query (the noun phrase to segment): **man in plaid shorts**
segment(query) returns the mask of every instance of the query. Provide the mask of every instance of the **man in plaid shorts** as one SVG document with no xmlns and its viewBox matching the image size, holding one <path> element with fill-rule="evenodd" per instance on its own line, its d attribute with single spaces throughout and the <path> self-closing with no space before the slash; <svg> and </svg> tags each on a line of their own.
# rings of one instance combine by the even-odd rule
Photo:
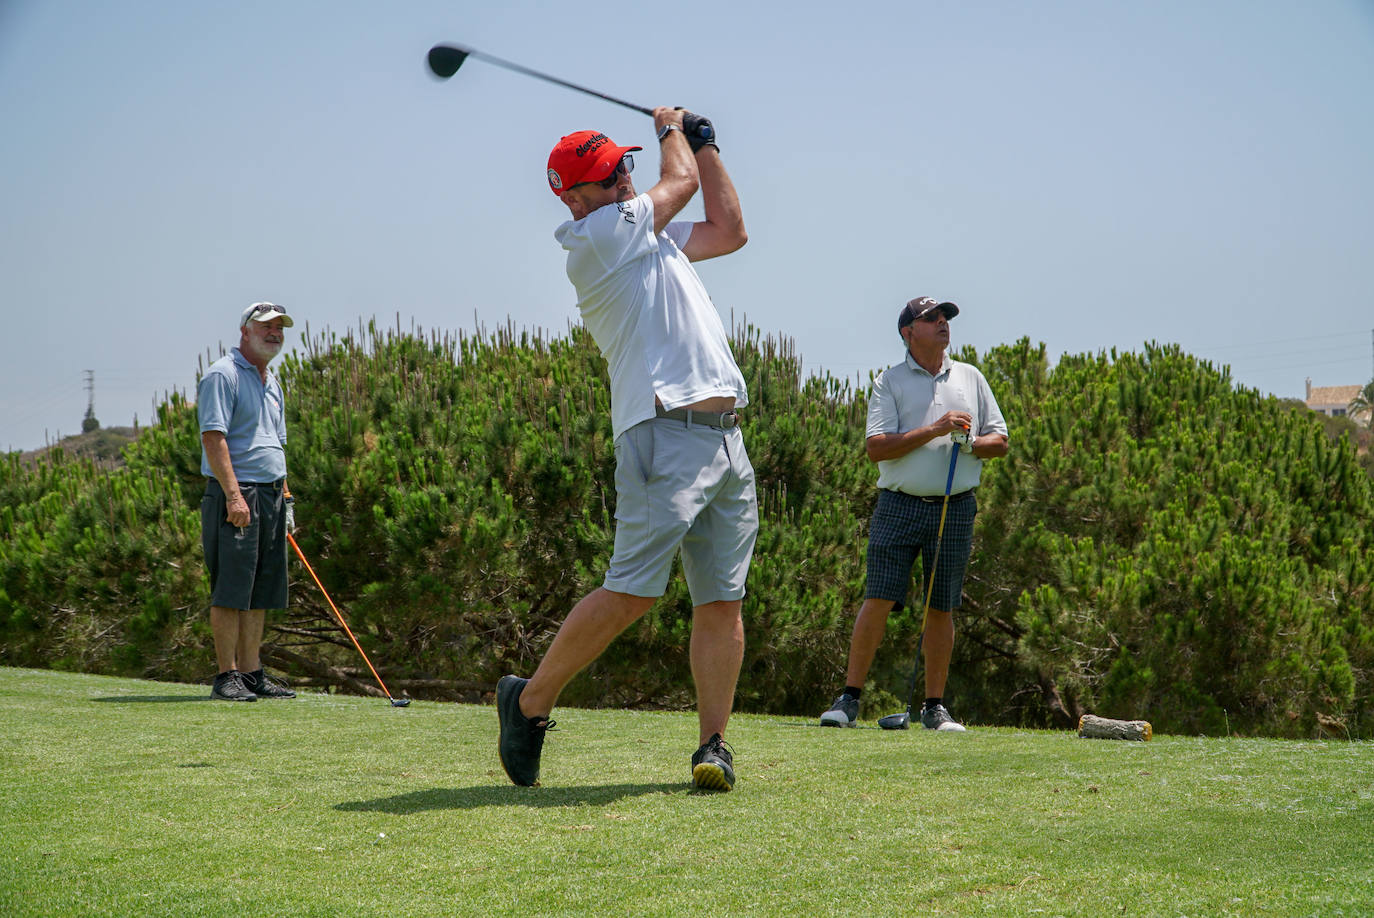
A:
<svg viewBox="0 0 1374 918">
<path fill-rule="evenodd" d="M 954 641 L 953 611 L 960 606 L 964 573 L 970 553 L 982 461 L 1008 453 L 1007 427 L 986 380 L 976 367 L 950 359 L 946 353 L 950 340 L 949 321 L 960 312 L 956 304 L 922 296 L 908 302 L 899 313 L 898 330 L 906 346 L 905 360 L 884 372 L 875 383 L 869 404 L 866 444 L 867 457 L 879 465 L 878 499 L 869 530 L 866 594 L 853 629 L 844 691 L 821 717 L 822 726 L 856 726 L 859 699 L 891 610 L 904 608 L 916 556 L 922 559 L 924 574 L 917 602 L 925 602 L 948 485 L 948 504 L 922 640 L 926 697 L 919 717 L 924 727 L 935 730 L 963 731 L 942 702 Z M 948 480 L 952 449 L 962 449 L 952 481 Z"/>
</svg>

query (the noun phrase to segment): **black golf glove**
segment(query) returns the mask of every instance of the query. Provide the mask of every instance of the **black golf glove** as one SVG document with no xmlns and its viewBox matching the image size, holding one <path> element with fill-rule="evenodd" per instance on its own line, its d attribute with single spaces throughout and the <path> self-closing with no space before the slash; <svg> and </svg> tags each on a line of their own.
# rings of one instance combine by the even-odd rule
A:
<svg viewBox="0 0 1374 918">
<path fill-rule="evenodd" d="M 689 143 L 692 153 L 695 154 L 708 144 L 715 147 L 719 153 L 719 147 L 716 141 L 716 134 L 711 121 L 705 117 L 686 111 L 683 118 L 683 124 L 684 134 Z"/>
</svg>

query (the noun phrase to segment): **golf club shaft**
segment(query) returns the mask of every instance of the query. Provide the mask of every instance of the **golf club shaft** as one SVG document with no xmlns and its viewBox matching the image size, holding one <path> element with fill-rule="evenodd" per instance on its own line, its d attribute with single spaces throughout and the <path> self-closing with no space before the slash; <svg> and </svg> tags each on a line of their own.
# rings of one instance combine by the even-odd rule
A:
<svg viewBox="0 0 1374 918">
<path fill-rule="evenodd" d="M 389 699 L 395 700 L 379 675 L 326 590 L 297 543 L 292 534 L 288 533 L 287 538 L 301 562 L 309 573 L 329 605 L 336 618 L 364 660 L 379 686 Z"/>
<path fill-rule="evenodd" d="M 936 576 L 949 500 L 959 452 L 959 446 L 952 443 L 952 452 L 939 522 L 937 529 L 937 542 L 930 569 L 930 576 L 924 601 L 922 623 L 920 631 L 922 643 L 924 642 L 928 616 Z M 913 709 L 916 687 L 916 679 L 922 656 L 918 648 L 911 677 L 907 709 L 909 713 Z"/>
<path fill-rule="evenodd" d="M 468 56 L 483 60 L 489 63 L 599 98 L 644 114 L 652 116 L 654 110 L 570 82 L 559 78 L 486 53 L 464 48 Z"/>
</svg>

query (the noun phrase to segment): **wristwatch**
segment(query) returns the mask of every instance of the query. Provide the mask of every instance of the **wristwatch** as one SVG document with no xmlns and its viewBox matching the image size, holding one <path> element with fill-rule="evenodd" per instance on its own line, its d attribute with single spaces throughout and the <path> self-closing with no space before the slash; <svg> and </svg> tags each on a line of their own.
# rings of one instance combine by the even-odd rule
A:
<svg viewBox="0 0 1374 918">
<path fill-rule="evenodd" d="M 657 133 L 657 138 L 660 143 L 674 130 L 679 131 L 683 130 L 681 126 L 674 123 L 670 123 L 664 125 Z"/>
</svg>

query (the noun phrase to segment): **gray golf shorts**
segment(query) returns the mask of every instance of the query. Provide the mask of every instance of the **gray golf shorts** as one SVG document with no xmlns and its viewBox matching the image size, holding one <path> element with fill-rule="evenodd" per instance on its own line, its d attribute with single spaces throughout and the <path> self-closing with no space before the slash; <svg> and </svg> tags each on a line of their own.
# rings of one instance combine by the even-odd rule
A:
<svg viewBox="0 0 1374 918">
<path fill-rule="evenodd" d="M 932 564 L 937 568 L 929 606 L 942 611 L 952 611 L 960 607 L 965 572 L 970 555 L 977 504 L 975 492 L 968 491 L 950 498 L 937 558 L 936 551 L 943 497 L 930 500 L 880 488 L 877 505 L 870 521 L 865 598 L 893 600 L 896 610 L 904 607 L 917 555 L 922 559 L 923 576 L 916 602 L 924 607 L 926 590 L 930 589 Z"/>
<path fill-rule="evenodd" d="M 238 484 L 251 515 L 249 526 L 238 528 L 226 522 L 226 497 L 217 479 L 210 478 L 201 505 L 202 543 L 212 589 L 211 605 L 229 609 L 285 609 L 288 601 L 287 550 L 284 508 L 284 489 L 282 484 Z"/>
<path fill-rule="evenodd" d="M 661 417 L 641 422 L 615 440 L 617 501 L 614 551 L 604 583 L 605 589 L 643 597 L 660 597 L 666 589 L 675 555 L 681 549 L 682 565 L 693 605 L 742 598 L 759 525 L 754 473 L 739 428 L 725 430 Z"/>
</svg>

